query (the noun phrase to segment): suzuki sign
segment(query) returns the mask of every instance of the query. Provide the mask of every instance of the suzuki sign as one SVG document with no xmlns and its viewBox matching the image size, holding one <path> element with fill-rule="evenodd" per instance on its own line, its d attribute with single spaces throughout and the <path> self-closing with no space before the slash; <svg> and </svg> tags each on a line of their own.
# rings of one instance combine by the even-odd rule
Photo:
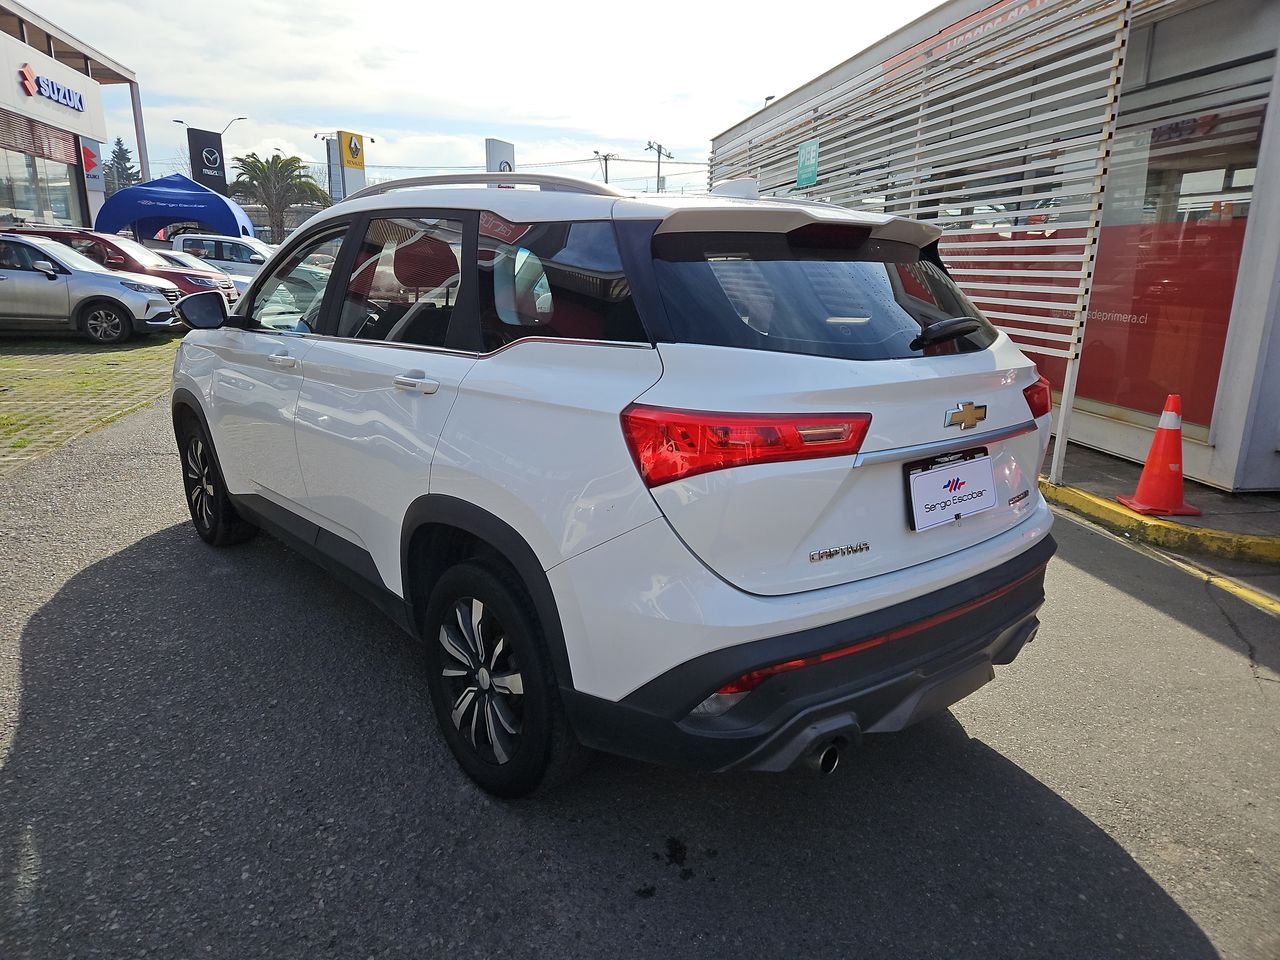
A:
<svg viewBox="0 0 1280 960">
<path fill-rule="evenodd" d="M 18 71 L 19 84 L 27 96 L 42 96 L 79 112 L 84 112 L 85 107 L 83 94 L 46 77 L 37 75 L 29 63 L 24 63 Z"/>
<path fill-rule="evenodd" d="M 11 111 L 26 119 L 44 123 L 60 130 L 99 142 L 108 140 L 100 86 L 91 78 L 69 66 L 58 61 L 0 30 L 0 109 Z"/>
</svg>

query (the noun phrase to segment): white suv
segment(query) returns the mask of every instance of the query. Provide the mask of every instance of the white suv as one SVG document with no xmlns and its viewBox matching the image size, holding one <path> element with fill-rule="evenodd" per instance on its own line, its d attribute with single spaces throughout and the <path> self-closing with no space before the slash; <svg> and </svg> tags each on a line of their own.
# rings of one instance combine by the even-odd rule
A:
<svg viewBox="0 0 1280 960">
<path fill-rule="evenodd" d="M 506 174 L 401 181 L 369 188 L 310 219 L 266 265 L 230 317 L 219 294 L 193 294 L 177 307 L 191 327 L 174 364 L 173 418 L 192 518 L 201 537 L 219 547 L 266 528 L 358 589 L 421 642 L 439 726 L 463 769 L 489 792 L 516 797 L 565 776 L 592 747 L 650 761 L 716 770 L 831 769 L 862 734 L 897 730 L 976 691 L 1036 633 L 1045 567 L 1055 548 L 1037 478 L 1048 440 L 1051 392 L 1032 364 L 957 290 L 937 257 L 935 226 L 813 203 L 634 196 L 569 178 Z"/>
</svg>

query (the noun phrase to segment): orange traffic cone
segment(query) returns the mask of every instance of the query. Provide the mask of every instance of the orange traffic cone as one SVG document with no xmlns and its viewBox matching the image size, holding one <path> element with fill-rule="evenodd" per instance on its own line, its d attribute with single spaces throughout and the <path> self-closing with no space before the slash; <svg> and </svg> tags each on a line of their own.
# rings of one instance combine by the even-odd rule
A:
<svg viewBox="0 0 1280 960">
<path fill-rule="evenodd" d="M 1173 394 L 1168 397 L 1134 496 L 1130 497 L 1118 496 L 1117 500 L 1137 513 L 1148 515 L 1194 516 L 1201 514 L 1201 510 L 1186 503 L 1183 498 L 1181 415 L 1180 395 Z"/>
</svg>

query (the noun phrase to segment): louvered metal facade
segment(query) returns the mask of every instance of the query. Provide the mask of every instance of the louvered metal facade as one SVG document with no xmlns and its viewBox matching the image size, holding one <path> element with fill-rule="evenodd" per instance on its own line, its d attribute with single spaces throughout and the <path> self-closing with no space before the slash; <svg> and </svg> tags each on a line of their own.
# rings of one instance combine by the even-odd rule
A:
<svg viewBox="0 0 1280 960">
<path fill-rule="evenodd" d="M 927 37 L 904 49 L 894 49 L 892 37 L 714 139 L 710 182 L 746 176 L 756 178 L 761 195 L 796 196 L 932 221 L 944 229 L 941 251 L 955 278 L 990 319 L 1047 369 L 1061 393 L 1056 433 L 1063 433 L 1072 407 L 1096 258 L 1109 170 L 1116 143 L 1118 101 L 1132 23 L 1193 5 L 1186 0 L 1020 0 L 994 4 L 948 23 L 944 18 L 955 2 L 935 12 L 936 28 L 921 22 L 901 34 Z M 817 178 L 810 186 L 796 186 L 800 145 L 818 140 Z M 1242 136 L 1256 135 L 1266 100 L 1242 123 Z M 1050 477 L 1059 480 L 1065 445 L 1059 443 Z"/>
</svg>

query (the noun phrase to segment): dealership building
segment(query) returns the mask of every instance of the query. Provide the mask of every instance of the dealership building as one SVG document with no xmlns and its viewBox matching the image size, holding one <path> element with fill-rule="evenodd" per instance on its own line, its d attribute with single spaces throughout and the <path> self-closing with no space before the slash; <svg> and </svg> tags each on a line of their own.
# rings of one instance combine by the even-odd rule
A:
<svg viewBox="0 0 1280 960">
<path fill-rule="evenodd" d="M 89 226 L 105 197 L 102 169 L 107 132 L 100 85 L 127 84 L 130 88 L 140 171 L 145 181 L 149 174 L 138 84 L 134 73 L 13 0 L 0 0 L 0 224 L 21 220 Z"/>
<path fill-rule="evenodd" d="M 1232 491 L 1280 489 L 1280 115 L 1276 51 L 1280 41 L 1280 2 L 1268 0 L 952 0 L 752 115 L 713 139 L 711 179 L 754 176 L 762 194 L 828 200 L 848 207 L 931 220 L 943 229 L 941 252 L 955 278 L 990 319 L 1020 345 L 1053 383 L 1059 408 L 1055 425 L 1074 441 L 1140 462 L 1146 454 L 1167 393 L 1183 397 L 1184 472 L 1197 480 Z M 1058 444 L 1051 475 L 1060 480 L 1067 444 Z"/>
</svg>

